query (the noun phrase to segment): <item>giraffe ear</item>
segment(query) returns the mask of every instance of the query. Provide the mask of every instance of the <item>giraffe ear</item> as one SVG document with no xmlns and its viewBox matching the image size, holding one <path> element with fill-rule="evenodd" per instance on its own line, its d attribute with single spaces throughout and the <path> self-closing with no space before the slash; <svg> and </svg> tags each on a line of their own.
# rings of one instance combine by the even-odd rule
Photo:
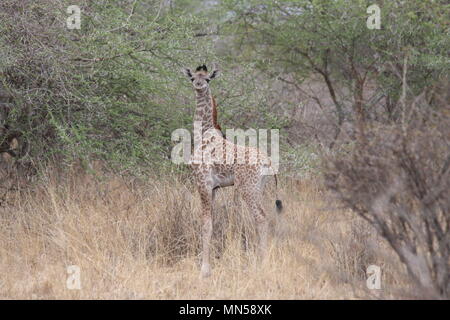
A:
<svg viewBox="0 0 450 320">
<path fill-rule="evenodd" d="M 181 71 L 192 81 L 192 77 L 193 78 L 191 70 L 189 68 L 185 68 Z"/>
<path fill-rule="evenodd" d="M 219 76 L 220 74 L 220 73 L 218 69 L 214 69 L 211 73 L 209 77 L 209 79 L 213 79 Z"/>
</svg>

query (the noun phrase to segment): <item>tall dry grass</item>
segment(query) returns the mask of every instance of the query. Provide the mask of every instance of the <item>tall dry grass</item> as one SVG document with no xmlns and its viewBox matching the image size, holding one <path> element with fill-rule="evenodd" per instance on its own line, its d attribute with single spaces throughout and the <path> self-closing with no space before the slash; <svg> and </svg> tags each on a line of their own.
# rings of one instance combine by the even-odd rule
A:
<svg viewBox="0 0 450 320">
<path fill-rule="evenodd" d="M 408 290 L 408 282 L 402 267 L 385 244 L 376 236 L 371 228 L 352 214 L 338 209 L 318 180 L 282 180 L 280 195 L 286 208 L 280 217 L 273 210 L 273 190 L 268 190 L 266 206 L 271 220 L 271 232 L 268 253 L 264 262 L 258 263 L 253 245 L 255 236 L 251 218 L 244 206 L 232 207 L 232 188 L 219 190 L 214 217 L 213 275 L 207 279 L 199 279 L 200 229 L 200 208 L 199 197 L 190 183 L 174 176 L 142 182 L 117 177 L 105 176 L 95 178 L 79 170 L 64 174 L 49 173 L 38 180 L 34 187 L 14 191 L 5 196 L 0 209 L 0 298 L 9 299 L 257 299 L 309 299 L 402 298 Z M 371 263 L 382 267 L 382 290 L 368 290 L 366 286 L 366 269 Z M 69 265 L 79 265 L 81 273 L 81 290 L 69 290 L 66 285 Z"/>
</svg>

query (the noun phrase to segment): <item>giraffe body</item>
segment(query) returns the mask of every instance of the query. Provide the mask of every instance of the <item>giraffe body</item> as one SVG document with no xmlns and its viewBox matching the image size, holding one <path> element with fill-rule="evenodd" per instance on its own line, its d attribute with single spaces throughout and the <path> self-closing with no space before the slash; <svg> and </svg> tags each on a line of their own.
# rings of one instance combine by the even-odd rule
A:
<svg viewBox="0 0 450 320">
<path fill-rule="evenodd" d="M 206 66 L 197 67 L 195 75 L 187 68 L 186 73 L 193 83 L 196 94 L 197 107 L 194 119 L 194 153 L 190 164 L 201 199 L 203 227 L 202 234 L 202 244 L 203 248 L 202 257 L 201 276 L 206 277 L 211 274 L 210 259 L 210 243 L 212 235 L 212 227 L 213 207 L 216 190 L 223 187 L 234 186 L 245 202 L 253 215 L 259 238 L 259 250 L 260 256 L 264 256 L 267 240 L 267 218 L 262 205 L 264 186 L 267 174 L 271 172 L 271 167 L 269 158 L 257 148 L 238 145 L 224 138 L 217 121 L 216 104 L 210 93 L 209 86 L 209 81 L 215 77 L 217 70 L 210 75 L 207 74 Z M 281 208 L 281 202 L 277 199 L 277 207 Z M 197 131 L 196 125 L 201 125 Z"/>
</svg>

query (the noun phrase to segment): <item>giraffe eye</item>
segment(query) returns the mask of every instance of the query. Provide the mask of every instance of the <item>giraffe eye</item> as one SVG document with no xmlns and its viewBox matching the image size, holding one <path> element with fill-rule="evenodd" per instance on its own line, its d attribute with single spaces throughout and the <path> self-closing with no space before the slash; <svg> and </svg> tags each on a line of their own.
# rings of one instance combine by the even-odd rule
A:
<svg viewBox="0 0 450 320">
<path fill-rule="evenodd" d="M 193 83 L 194 79 L 192 76 L 190 79 Z"/>
<path fill-rule="evenodd" d="M 206 79 L 205 79 L 208 84 L 210 81 L 210 79 L 208 78 Z"/>
</svg>

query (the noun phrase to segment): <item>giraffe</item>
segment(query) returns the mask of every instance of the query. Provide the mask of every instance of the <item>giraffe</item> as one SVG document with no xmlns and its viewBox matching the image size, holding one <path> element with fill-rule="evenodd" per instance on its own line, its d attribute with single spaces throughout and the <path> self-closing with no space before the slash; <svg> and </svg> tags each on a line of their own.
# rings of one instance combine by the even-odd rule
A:
<svg viewBox="0 0 450 320">
<path fill-rule="evenodd" d="M 271 169 L 270 159 L 256 148 L 238 145 L 231 141 L 226 140 L 217 123 L 217 115 L 216 104 L 210 92 L 209 82 L 218 76 L 219 71 L 215 69 L 209 74 L 206 65 L 201 65 L 193 73 L 189 68 L 183 71 L 191 81 L 195 91 L 197 104 L 194 119 L 194 142 L 194 153 L 191 159 L 190 164 L 200 196 L 202 208 L 202 258 L 200 275 L 204 278 L 210 276 L 211 272 L 210 261 L 210 243 L 212 235 L 212 219 L 214 199 L 217 189 L 234 185 L 253 215 L 259 240 L 258 250 L 260 258 L 264 256 L 267 240 L 268 224 L 266 215 L 262 205 L 263 190 L 267 174 L 263 176 L 263 169 Z M 278 198 L 275 202 L 277 212 L 281 212 L 282 203 Z M 211 158 L 204 155 L 207 150 Z M 275 180 L 277 185 L 276 176 L 272 170 Z M 195 129 L 199 124 L 200 130 Z"/>
</svg>

